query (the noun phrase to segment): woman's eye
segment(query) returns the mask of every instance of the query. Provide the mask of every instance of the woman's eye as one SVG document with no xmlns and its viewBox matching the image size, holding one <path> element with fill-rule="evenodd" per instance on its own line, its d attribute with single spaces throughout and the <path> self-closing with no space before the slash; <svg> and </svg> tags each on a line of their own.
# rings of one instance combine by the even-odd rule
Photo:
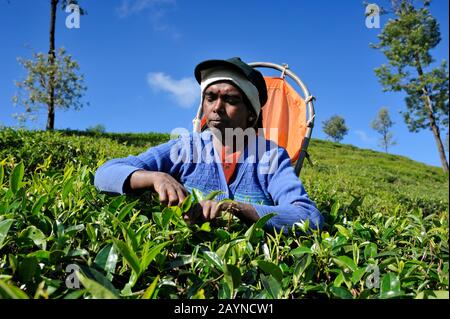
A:
<svg viewBox="0 0 450 319">
<path fill-rule="evenodd" d="M 238 99 L 230 98 L 231 99 L 227 99 L 227 103 L 233 105 L 235 105 L 239 103 L 239 100 Z"/>
</svg>

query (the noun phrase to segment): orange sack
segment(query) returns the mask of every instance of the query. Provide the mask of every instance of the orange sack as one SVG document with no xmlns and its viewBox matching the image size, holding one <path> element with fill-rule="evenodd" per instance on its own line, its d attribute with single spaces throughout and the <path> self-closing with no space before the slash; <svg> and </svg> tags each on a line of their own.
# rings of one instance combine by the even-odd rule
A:
<svg viewBox="0 0 450 319">
<path fill-rule="evenodd" d="M 292 164 L 296 162 L 300 154 L 301 147 L 306 133 L 306 104 L 304 100 L 287 81 L 279 77 L 264 77 L 267 87 L 268 99 L 266 105 L 262 108 L 263 116 L 263 125 L 265 132 L 265 138 L 273 141 L 286 149 L 291 159 Z"/>
</svg>

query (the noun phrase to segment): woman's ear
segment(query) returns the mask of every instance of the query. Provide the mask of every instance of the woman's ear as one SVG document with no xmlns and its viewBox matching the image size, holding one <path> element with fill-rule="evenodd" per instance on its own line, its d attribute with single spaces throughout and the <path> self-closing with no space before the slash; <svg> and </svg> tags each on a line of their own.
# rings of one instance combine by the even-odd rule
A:
<svg viewBox="0 0 450 319">
<path fill-rule="evenodd" d="M 257 120 L 256 116 L 252 114 L 248 117 L 248 127 L 255 127 Z"/>
</svg>

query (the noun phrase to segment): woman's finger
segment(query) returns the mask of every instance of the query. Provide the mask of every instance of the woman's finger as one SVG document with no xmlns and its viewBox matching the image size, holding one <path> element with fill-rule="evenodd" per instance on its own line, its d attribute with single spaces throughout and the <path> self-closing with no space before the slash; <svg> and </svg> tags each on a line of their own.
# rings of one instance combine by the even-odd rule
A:
<svg viewBox="0 0 450 319">
<path fill-rule="evenodd" d="M 173 206 L 178 205 L 179 199 L 177 191 L 171 184 L 167 190 L 168 198 L 168 206 Z"/>
<path fill-rule="evenodd" d="M 163 206 L 167 206 L 168 200 L 168 196 L 166 188 L 162 188 L 158 190 L 159 200 Z"/>
<path fill-rule="evenodd" d="M 189 193 L 185 187 L 181 184 L 178 184 L 182 192 L 185 196 L 186 197 L 187 197 Z"/>
<path fill-rule="evenodd" d="M 219 209 L 219 205 L 217 201 L 212 200 L 202 201 L 201 203 L 203 207 L 203 216 L 205 220 L 213 220 L 220 216 L 221 214 L 221 210 Z"/>
<path fill-rule="evenodd" d="M 200 202 L 201 205 L 203 210 L 202 211 L 203 218 L 206 220 L 209 220 L 210 218 L 211 205 L 209 200 L 204 201 Z"/>
<path fill-rule="evenodd" d="M 178 188 L 175 190 L 177 191 L 178 201 L 178 205 L 181 205 L 185 199 L 186 197 L 186 196 L 182 189 Z"/>
<path fill-rule="evenodd" d="M 215 201 L 213 201 L 212 206 L 211 213 L 211 217 L 210 215 L 211 220 L 215 220 L 217 218 L 221 216 L 222 212 L 220 208 L 220 205 Z"/>
</svg>

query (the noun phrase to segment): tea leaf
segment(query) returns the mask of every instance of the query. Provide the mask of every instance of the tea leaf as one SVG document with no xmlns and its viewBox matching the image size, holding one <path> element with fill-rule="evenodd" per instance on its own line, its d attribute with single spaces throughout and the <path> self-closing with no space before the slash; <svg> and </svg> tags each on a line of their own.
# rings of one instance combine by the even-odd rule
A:
<svg viewBox="0 0 450 319">
<path fill-rule="evenodd" d="M 86 277 L 78 271 L 77 274 L 78 278 L 87 291 L 91 294 L 94 299 L 118 299 L 118 296 L 97 282 Z"/>
<path fill-rule="evenodd" d="M 172 243 L 168 241 L 157 245 L 153 247 L 143 256 L 140 267 L 141 271 L 145 271 L 148 267 L 149 265 L 160 252 L 161 250 L 169 244 Z"/>
<path fill-rule="evenodd" d="M 19 164 L 15 166 L 10 176 L 10 188 L 15 195 L 22 186 L 22 181 L 24 174 L 24 166 L 23 162 L 20 162 Z"/>
<path fill-rule="evenodd" d="M 346 256 L 340 256 L 336 258 L 333 258 L 333 261 L 339 266 L 345 269 L 350 269 L 351 271 L 355 271 L 358 269 L 357 266 L 354 261 L 350 258 Z"/>
<path fill-rule="evenodd" d="M 271 275 L 277 280 L 280 282 L 282 281 L 282 277 L 283 277 L 281 269 L 278 266 L 271 262 L 262 260 L 258 260 L 257 263 L 258 267 L 266 273 Z"/>
<path fill-rule="evenodd" d="M 233 295 L 233 291 L 238 287 L 240 286 L 241 282 L 241 274 L 239 268 L 233 265 L 229 264 L 224 264 L 224 277 L 225 281 L 229 287 L 231 295 Z"/>
<path fill-rule="evenodd" d="M 114 273 L 118 259 L 118 254 L 113 244 L 107 244 L 100 250 L 94 260 L 94 263 L 103 270 L 108 273 Z"/>
<path fill-rule="evenodd" d="M 160 278 L 160 277 L 158 274 L 153 281 L 146 290 L 142 297 L 142 299 L 154 299 L 156 298 L 156 294 L 155 291 Z"/>
<path fill-rule="evenodd" d="M 415 298 L 416 299 L 449 299 L 449 291 L 427 290 L 425 291 L 419 292 Z"/>
<path fill-rule="evenodd" d="M 45 234 L 39 229 L 34 226 L 29 226 L 21 232 L 19 238 L 27 238 L 33 241 L 35 245 L 39 247 L 44 250 L 46 249 L 46 243 L 47 243 Z"/>
<path fill-rule="evenodd" d="M 28 295 L 23 291 L 17 287 L 13 285 L 7 283 L 0 279 L 0 299 L 29 299 Z"/>
<path fill-rule="evenodd" d="M 278 280 L 277 280 L 271 276 L 265 277 L 267 276 L 261 275 L 261 281 L 264 287 L 270 298 L 275 299 L 280 299 L 281 297 L 282 290 L 281 285 Z"/>
<path fill-rule="evenodd" d="M 6 238 L 8 232 L 10 228 L 14 221 L 13 219 L 7 219 L 0 221 L 0 249 L 3 247 L 3 243 Z"/>
<path fill-rule="evenodd" d="M 208 261 L 218 269 L 222 271 L 223 273 L 224 269 L 224 265 L 222 261 L 218 255 L 214 252 L 209 251 L 205 251 L 203 254 L 203 255 L 207 261 Z"/>
<path fill-rule="evenodd" d="M 0 186 L 4 185 L 3 184 L 4 176 L 4 168 L 3 163 L 0 163 Z"/>
<path fill-rule="evenodd" d="M 351 293 L 346 289 L 342 287 L 332 286 L 331 285 L 330 290 L 334 296 L 339 298 L 342 299 L 353 299 L 353 297 Z"/>
<path fill-rule="evenodd" d="M 141 271 L 139 260 L 138 258 L 132 249 L 123 242 L 119 240 L 113 238 L 112 240 L 115 246 L 123 257 L 127 263 L 136 274 L 139 274 Z"/>
<path fill-rule="evenodd" d="M 398 277 L 392 273 L 387 273 L 387 274 L 383 276 L 381 283 L 380 292 L 380 298 L 384 299 L 398 297 L 404 294 L 400 287 L 400 281 Z"/>
<path fill-rule="evenodd" d="M 130 203 L 129 203 L 122 207 L 118 214 L 117 219 L 120 221 L 122 221 L 126 215 L 128 215 L 131 210 L 135 207 L 138 202 L 138 200 L 135 201 Z"/>
</svg>

